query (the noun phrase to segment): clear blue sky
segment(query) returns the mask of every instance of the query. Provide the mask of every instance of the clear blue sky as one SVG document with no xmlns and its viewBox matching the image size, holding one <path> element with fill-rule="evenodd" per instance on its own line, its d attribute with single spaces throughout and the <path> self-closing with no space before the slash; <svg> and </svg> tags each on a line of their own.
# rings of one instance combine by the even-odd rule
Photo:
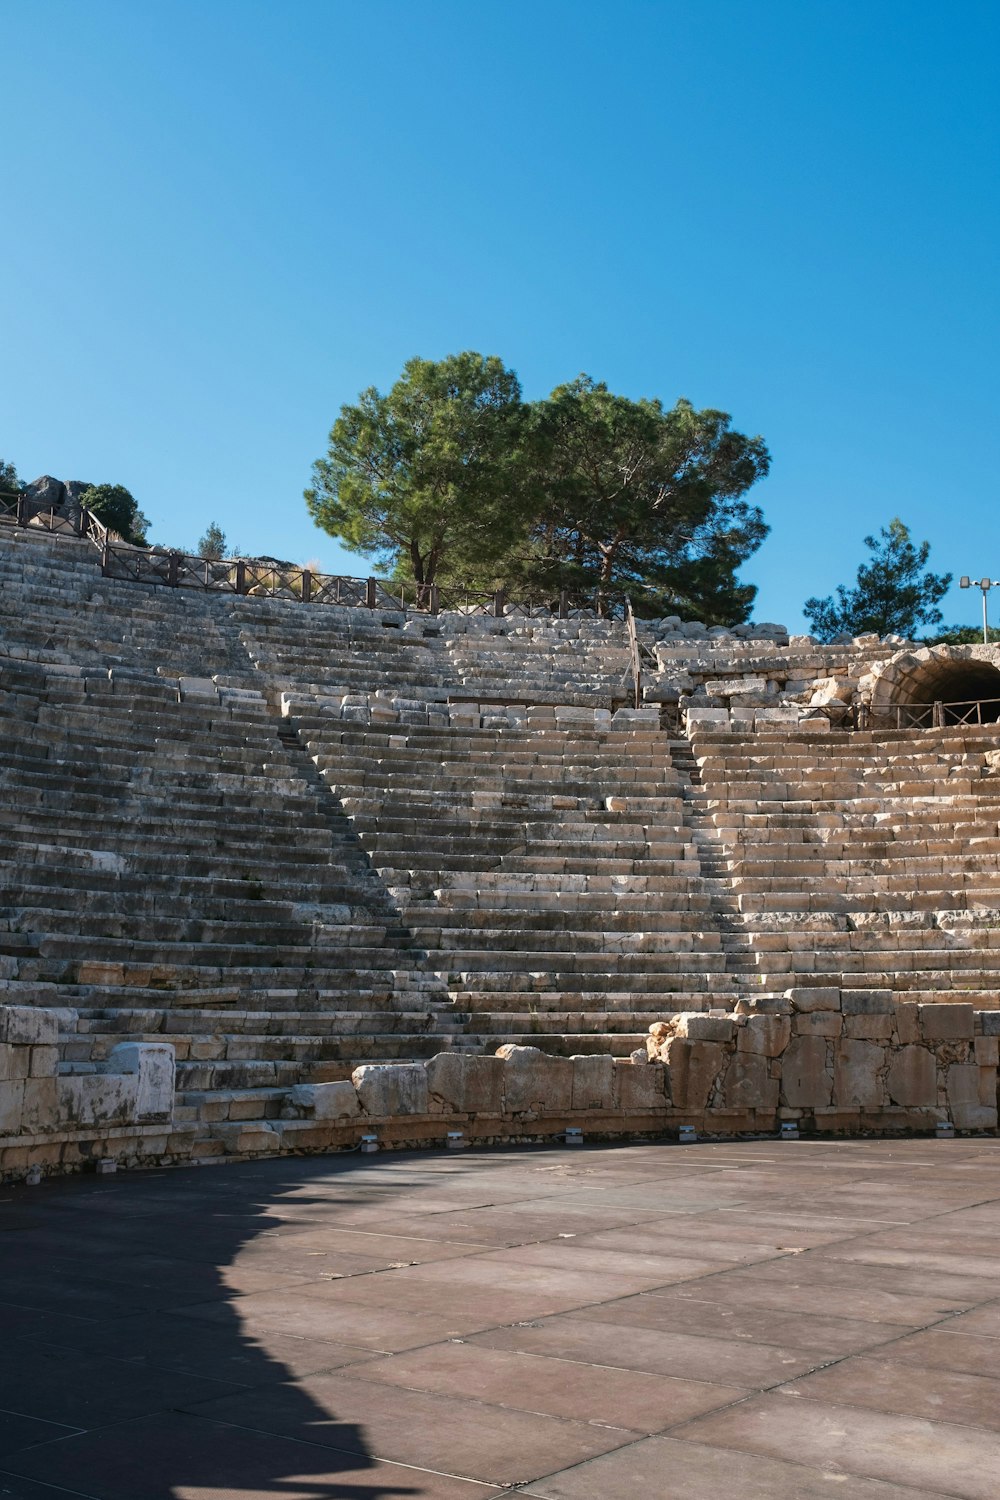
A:
<svg viewBox="0 0 1000 1500">
<path fill-rule="evenodd" d="M 1000 573 L 996 523 L 998 103 L 993 71 L 1000 41 L 1000 6 L 975 0 L 683 0 L 492 0 L 158 0 L 0 0 L 4 87 L 0 129 L 2 342 L 0 452 L 27 480 L 41 473 L 128 485 L 152 519 L 154 540 L 192 547 L 213 518 L 246 550 L 318 562 L 329 571 L 366 571 L 310 522 L 300 496 L 340 406 L 369 384 L 390 385 L 406 359 L 472 348 L 504 357 L 533 399 L 583 370 L 621 392 L 726 408 L 739 429 L 767 438 L 773 474 L 756 492 L 773 532 L 744 574 L 760 588 L 755 617 L 800 625 L 802 599 L 854 578 L 864 534 L 898 514 L 931 546 L 936 568 Z M 976 622 L 978 600 L 953 590 L 947 619 Z"/>
</svg>

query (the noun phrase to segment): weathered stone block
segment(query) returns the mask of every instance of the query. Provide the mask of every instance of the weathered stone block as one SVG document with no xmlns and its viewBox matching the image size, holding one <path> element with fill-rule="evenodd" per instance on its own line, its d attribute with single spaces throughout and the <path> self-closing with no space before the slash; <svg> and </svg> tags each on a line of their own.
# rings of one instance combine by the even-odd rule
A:
<svg viewBox="0 0 1000 1500">
<path fill-rule="evenodd" d="M 571 1102 L 573 1110 L 606 1110 L 614 1107 L 614 1062 L 610 1054 L 594 1054 L 572 1056 L 573 1073 Z"/>
<path fill-rule="evenodd" d="M 22 1129 L 24 1086 L 24 1080 L 8 1080 L 0 1083 L 0 1134 L 11 1135 L 20 1133 Z"/>
<path fill-rule="evenodd" d="M 786 991 L 786 997 L 796 1012 L 828 1011 L 840 1009 L 840 989 L 832 987 L 796 987 Z"/>
<path fill-rule="evenodd" d="M 738 1050 L 742 1052 L 760 1054 L 764 1057 L 771 1058 L 780 1055 L 787 1047 L 791 1034 L 791 1020 L 789 1016 L 771 1015 L 750 1015 L 738 1033 Z"/>
<path fill-rule="evenodd" d="M 52 1076 L 47 1078 L 31 1078 L 25 1082 L 22 1119 L 22 1130 L 27 1133 L 40 1133 L 57 1129 L 60 1123 L 56 1077 Z"/>
<path fill-rule="evenodd" d="M 792 1107 L 809 1108 L 827 1107 L 831 1105 L 833 1089 L 833 1075 L 827 1064 L 827 1042 L 821 1037 L 802 1036 L 793 1038 L 783 1056 L 782 1063 L 781 1094 L 783 1102 Z"/>
<path fill-rule="evenodd" d="M 54 1077 L 58 1069 L 59 1053 L 58 1046 L 33 1046 L 30 1050 L 30 1066 L 27 1075 L 33 1078 L 47 1078 Z"/>
<path fill-rule="evenodd" d="M 397 1064 L 368 1064 L 353 1070 L 352 1080 L 357 1090 L 359 1101 L 365 1113 L 371 1116 L 390 1116 L 412 1114 L 427 1114 L 429 1107 L 427 1076 L 423 1063 L 401 1063 Z"/>
<path fill-rule="evenodd" d="M 949 1111 L 956 1127 L 960 1129 L 995 1129 L 997 1124 L 997 1113 L 995 1098 L 992 1104 L 982 1104 L 980 1097 L 980 1070 L 975 1064 L 954 1064 L 947 1069 L 946 1087 Z"/>
<path fill-rule="evenodd" d="M 993 1066 L 997 1067 L 1000 1062 L 1000 1036 L 980 1036 L 975 1039 L 974 1050 L 976 1063 L 982 1068 Z"/>
<path fill-rule="evenodd" d="M 73 1128 L 84 1128 L 96 1125 L 127 1123 L 135 1118 L 138 1083 L 137 1075 L 125 1074 L 87 1074 L 89 1075 L 60 1077 L 56 1080 L 59 1122 Z"/>
<path fill-rule="evenodd" d="M 498 1114 L 502 1111 L 505 1062 L 498 1057 L 472 1056 L 454 1052 L 444 1052 L 430 1059 L 425 1065 L 429 1092 L 432 1106 L 437 1104 L 456 1112 L 472 1114 L 486 1113 Z"/>
<path fill-rule="evenodd" d="M 905 1045 L 890 1052 L 890 1065 L 887 1077 L 888 1094 L 893 1104 L 904 1106 L 934 1106 L 937 1101 L 936 1064 L 933 1053 L 923 1046 Z"/>
<path fill-rule="evenodd" d="M 135 1119 L 140 1120 L 170 1117 L 173 1109 L 175 1086 L 175 1053 L 172 1045 L 157 1043 L 122 1043 L 113 1048 L 108 1060 L 107 1072 L 133 1075 L 136 1079 L 135 1102 Z"/>
<path fill-rule="evenodd" d="M 727 1109 L 752 1109 L 772 1111 L 777 1108 L 779 1100 L 779 1082 L 770 1076 L 769 1062 L 767 1056 L 754 1052 L 738 1052 L 731 1059 L 724 1075 L 722 1085 L 723 1107 Z"/>
<path fill-rule="evenodd" d="M 678 1018 L 674 1035 L 694 1041 L 700 1041 L 730 1043 L 734 1038 L 736 1029 L 736 1020 L 729 1016 L 713 1016 L 698 1012 L 682 1013 Z"/>
<path fill-rule="evenodd" d="M 56 1012 L 48 1009 L 23 1006 L 0 1006 L 0 1042 L 15 1046 L 42 1045 L 55 1045 L 58 1040 L 58 1028 Z"/>
<path fill-rule="evenodd" d="M 31 1049 L 26 1047 L 0 1044 L 0 1082 L 22 1080 L 30 1075 L 31 1061 Z"/>
<path fill-rule="evenodd" d="M 690 733 L 694 734 L 699 732 L 719 732 L 728 731 L 730 727 L 729 711 L 723 708 L 704 708 L 700 709 L 689 709 L 687 713 L 687 722 Z"/>
<path fill-rule="evenodd" d="M 921 1039 L 919 1005 L 914 1002 L 899 1002 L 895 1008 L 895 1023 L 898 1036 L 901 1044 L 910 1044 L 919 1043 Z"/>
<path fill-rule="evenodd" d="M 971 1004 L 934 1003 L 919 1005 L 919 1018 L 923 1038 L 930 1041 L 962 1039 L 972 1041 L 974 1033 L 974 1010 Z"/>
<path fill-rule="evenodd" d="M 311 1112 L 315 1120 L 331 1120 L 352 1118 L 360 1114 L 360 1105 L 357 1092 L 353 1083 L 346 1079 L 333 1082 L 294 1086 L 290 1093 L 291 1102 L 297 1107 Z"/>
<path fill-rule="evenodd" d="M 874 1040 L 887 1042 L 891 1039 L 894 1025 L 894 1017 L 892 1013 L 863 1014 L 845 1015 L 843 1030 L 847 1038 L 858 1040 Z"/>
<path fill-rule="evenodd" d="M 860 1106 L 870 1108 L 886 1103 L 885 1092 L 879 1074 L 885 1063 L 886 1049 L 873 1043 L 845 1039 L 838 1043 L 835 1050 L 834 1085 L 834 1104 L 840 1107 Z"/>
<path fill-rule="evenodd" d="M 988 1037 L 1000 1037 L 1000 1010 L 978 1012 L 983 1036 Z"/>
<path fill-rule="evenodd" d="M 841 993 L 841 1007 L 845 1015 L 869 1015 L 883 1013 L 892 1013 L 894 1009 L 893 993 L 890 989 L 868 990 L 843 989 Z"/>
<path fill-rule="evenodd" d="M 619 1059 L 613 1059 L 615 1103 L 624 1112 L 648 1112 L 652 1110 L 665 1110 L 668 1104 L 667 1087 L 667 1071 L 662 1063 L 635 1064 Z"/>
<path fill-rule="evenodd" d="M 505 1061 L 503 1080 L 505 1110 L 512 1113 L 530 1112 L 536 1114 L 559 1113 L 572 1109 L 573 1065 L 568 1058 L 553 1057 L 535 1048 L 507 1044 L 498 1049 L 496 1055 Z"/>
<path fill-rule="evenodd" d="M 815 1011 L 796 1016 L 794 1028 L 796 1036 L 818 1036 L 834 1038 L 841 1035 L 843 1027 L 843 1017 L 839 1011 Z"/>
<path fill-rule="evenodd" d="M 675 1107 L 690 1113 L 699 1113 L 705 1109 L 727 1055 L 727 1049 L 720 1043 L 696 1041 L 675 1037 L 664 1046 L 663 1053 L 667 1064 L 670 1096 Z"/>
</svg>

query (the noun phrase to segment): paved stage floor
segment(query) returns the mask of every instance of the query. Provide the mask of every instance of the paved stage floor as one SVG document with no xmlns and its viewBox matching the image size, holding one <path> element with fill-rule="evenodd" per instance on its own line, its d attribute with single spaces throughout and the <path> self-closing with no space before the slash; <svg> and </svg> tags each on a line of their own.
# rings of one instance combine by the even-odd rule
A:
<svg viewBox="0 0 1000 1500">
<path fill-rule="evenodd" d="M 100 1500 L 372 1500 L 480 1500 L 512 1492 L 545 1500 L 995 1500 L 1000 1496 L 1000 1139 L 616 1146 L 340 1156 L 72 1179 L 0 1189 L 0 1496 L 39 1500 L 78 1495 Z"/>
</svg>

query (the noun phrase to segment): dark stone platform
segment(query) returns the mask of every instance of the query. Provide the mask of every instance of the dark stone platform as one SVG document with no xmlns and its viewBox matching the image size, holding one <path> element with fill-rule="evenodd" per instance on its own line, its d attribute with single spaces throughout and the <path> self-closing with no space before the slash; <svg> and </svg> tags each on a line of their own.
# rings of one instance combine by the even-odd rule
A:
<svg viewBox="0 0 1000 1500">
<path fill-rule="evenodd" d="M 0 1190 L 0 1497 L 115 1500 L 378 1500 L 480 1500 L 511 1491 L 542 1500 L 946 1500 L 995 1500 L 1000 1491 L 1000 1139 L 657 1145 L 340 1156 L 72 1179 Z"/>
</svg>

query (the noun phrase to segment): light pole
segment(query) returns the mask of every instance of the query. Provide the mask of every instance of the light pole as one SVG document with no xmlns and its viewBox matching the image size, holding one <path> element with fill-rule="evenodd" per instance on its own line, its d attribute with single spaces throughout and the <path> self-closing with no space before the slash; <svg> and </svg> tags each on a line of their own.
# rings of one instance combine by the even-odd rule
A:
<svg viewBox="0 0 1000 1500">
<path fill-rule="evenodd" d="M 959 581 L 961 588 L 978 587 L 982 590 L 983 628 L 983 641 L 985 646 L 989 644 L 987 609 L 987 595 L 992 586 L 1000 586 L 1000 581 L 984 577 L 979 580 L 972 579 L 968 576 L 963 575 Z"/>
</svg>

